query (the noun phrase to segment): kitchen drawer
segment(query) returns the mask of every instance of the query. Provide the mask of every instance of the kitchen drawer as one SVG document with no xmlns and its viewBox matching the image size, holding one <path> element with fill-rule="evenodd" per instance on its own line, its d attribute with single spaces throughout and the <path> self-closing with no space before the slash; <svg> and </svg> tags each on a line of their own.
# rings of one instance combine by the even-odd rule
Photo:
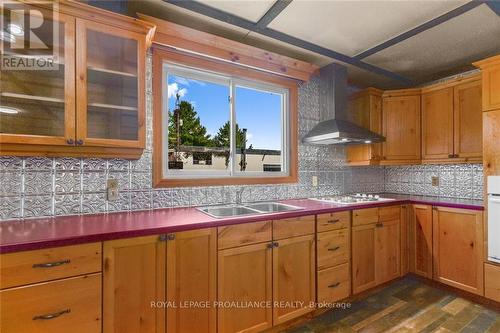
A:
<svg viewBox="0 0 500 333">
<path fill-rule="evenodd" d="M 91 273 L 97 272 L 101 271 L 102 256 L 101 243 L 91 243 L 85 244 L 59 247 L 37 250 L 12 253 L 0 255 L 0 289 L 52 280 Z"/>
<path fill-rule="evenodd" d="M 485 288 L 485 297 L 500 302 L 500 266 L 497 266 L 485 263 L 484 266 Z"/>
<path fill-rule="evenodd" d="M 337 301 L 349 297 L 351 287 L 349 269 L 349 264 L 347 263 L 342 265 L 318 271 L 318 302 L 326 302 L 328 303 Z"/>
<path fill-rule="evenodd" d="M 315 216 L 314 215 L 310 216 L 305 216 L 296 218 L 277 220 L 273 220 L 273 239 L 281 239 L 311 234 L 315 233 Z"/>
<path fill-rule="evenodd" d="M 379 220 L 380 222 L 385 221 L 400 220 L 401 209 L 400 205 L 395 205 L 397 206 L 380 207 L 379 210 Z"/>
<path fill-rule="evenodd" d="M 317 231 L 320 232 L 348 228 L 350 223 L 351 213 L 350 211 L 343 211 L 341 212 L 337 212 L 325 214 L 321 214 L 317 215 Z"/>
<path fill-rule="evenodd" d="M 370 224 L 379 222 L 379 208 L 369 208 L 365 209 L 353 210 L 353 226 Z"/>
<path fill-rule="evenodd" d="M 317 234 L 317 264 L 318 270 L 334 266 L 348 262 L 350 251 L 350 234 L 349 229 L 343 229 L 322 233 Z"/>
<path fill-rule="evenodd" d="M 82 276 L 9 289 L 0 291 L 0 325 L 2 333 L 24 333 L 28 332 L 47 333 L 96 333 L 101 331 L 101 273 Z"/>
<path fill-rule="evenodd" d="M 218 236 L 218 248 L 223 249 L 258 243 L 271 241 L 272 237 L 272 221 L 261 221 L 263 222 L 246 223 L 234 225 L 219 227 L 217 228 Z"/>
</svg>

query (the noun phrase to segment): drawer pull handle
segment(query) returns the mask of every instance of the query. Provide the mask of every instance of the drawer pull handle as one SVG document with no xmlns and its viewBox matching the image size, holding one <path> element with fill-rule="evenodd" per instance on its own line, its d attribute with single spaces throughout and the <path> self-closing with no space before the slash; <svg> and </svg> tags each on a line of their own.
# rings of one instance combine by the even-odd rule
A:
<svg viewBox="0 0 500 333">
<path fill-rule="evenodd" d="M 340 284 L 340 282 L 335 283 L 333 284 L 328 286 L 328 288 L 335 288 L 339 286 Z"/>
<path fill-rule="evenodd" d="M 383 224 L 381 223 L 377 223 L 376 226 L 378 228 L 383 227 Z"/>
<path fill-rule="evenodd" d="M 71 311 L 71 309 L 66 309 L 59 312 L 43 315 L 34 316 L 33 319 L 34 320 L 48 320 L 56 318 L 64 314 L 70 313 Z"/>
<path fill-rule="evenodd" d="M 328 251 L 335 251 L 341 248 L 339 247 L 341 246 L 335 246 L 337 247 L 329 248 L 328 247 Z"/>
<path fill-rule="evenodd" d="M 340 219 L 334 219 L 332 220 L 328 220 L 327 223 L 332 224 L 336 223 L 340 221 Z"/>
<path fill-rule="evenodd" d="M 43 263 L 33 264 L 32 268 L 48 268 L 60 266 L 64 264 L 68 264 L 70 263 L 70 259 L 66 259 L 66 260 L 57 261 L 55 262 Z"/>
</svg>

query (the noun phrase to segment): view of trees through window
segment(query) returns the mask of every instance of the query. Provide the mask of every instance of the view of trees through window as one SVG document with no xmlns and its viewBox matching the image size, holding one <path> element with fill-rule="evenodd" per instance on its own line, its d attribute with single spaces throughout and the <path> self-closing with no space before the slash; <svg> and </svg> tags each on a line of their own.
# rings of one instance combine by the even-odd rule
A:
<svg viewBox="0 0 500 333">
<path fill-rule="evenodd" d="M 231 172 L 231 158 L 234 158 L 233 172 L 283 172 L 282 160 L 283 130 L 283 93 L 234 84 L 229 79 L 199 80 L 186 75 L 168 73 L 167 78 L 168 100 L 168 169 L 178 171 L 220 171 Z M 231 152 L 231 130 L 233 120 L 235 131 L 235 152 Z M 233 107 L 233 117 L 231 117 L 231 95 L 234 100 Z"/>
</svg>

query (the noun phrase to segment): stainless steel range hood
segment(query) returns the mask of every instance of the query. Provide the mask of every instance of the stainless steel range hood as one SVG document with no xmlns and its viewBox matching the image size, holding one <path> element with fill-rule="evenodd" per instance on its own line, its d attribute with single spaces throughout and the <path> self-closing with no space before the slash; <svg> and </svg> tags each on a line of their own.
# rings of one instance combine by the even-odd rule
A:
<svg viewBox="0 0 500 333">
<path fill-rule="evenodd" d="M 384 137 L 376 133 L 348 121 L 347 112 L 347 72 L 346 67 L 333 63 L 320 69 L 320 112 L 322 120 L 303 138 L 303 142 L 313 144 L 323 145 L 336 144 L 366 144 L 386 141 Z"/>
</svg>

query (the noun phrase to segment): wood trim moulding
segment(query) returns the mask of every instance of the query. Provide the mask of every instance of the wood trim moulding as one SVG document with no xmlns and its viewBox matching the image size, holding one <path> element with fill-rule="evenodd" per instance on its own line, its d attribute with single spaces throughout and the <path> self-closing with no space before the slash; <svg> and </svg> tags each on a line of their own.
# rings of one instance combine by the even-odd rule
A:
<svg viewBox="0 0 500 333">
<path fill-rule="evenodd" d="M 153 119 L 162 119 L 162 68 L 165 61 L 173 62 L 229 75 L 238 76 L 282 86 L 289 89 L 289 117 L 290 121 L 289 168 L 290 172 L 288 176 L 268 177 L 234 177 L 193 179 L 189 178 L 180 179 L 176 178 L 163 178 L 162 172 L 163 138 L 162 140 L 163 122 L 159 121 L 153 122 L 153 186 L 158 188 L 165 187 L 181 187 L 225 185 L 264 184 L 297 183 L 298 179 L 298 89 L 297 81 L 275 75 L 216 61 L 202 57 L 188 55 L 159 46 L 153 48 L 153 73 L 161 73 L 153 76 Z"/>
<path fill-rule="evenodd" d="M 491 57 L 472 63 L 475 66 L 481 69 L 485 69 L 490 67 L 499 66 L 500 66 L 500 55 L 496 55 L 496 56 Z"/>
<path fill-rule="evenodd" d="M 139 19 L 149 22 L 157 27 L 156 33 L 153 39 L 153 43 L 171 47 L 203 55 L 236 64 L 302 81 L 308 81 L 313 74 L 318 70 L 318 66 L 299 60 L 295 59 L 225 38 L 156 18 L 138 13 Z"/>
<path fill-rule="evenodd" d="M 34 156 L 57 157 L 91 157 L 114 158 L 135 159 L 139 159 L 143 153 L 143 148 L 129 148 L 107 147 L 76 146 L 72 145 L 65 146 L 51 145 L 44 145 L 22 144 L 0 143 L 0 155 L 7 156 Z"/>
<path fill-rule="evenodd" d="M 382 96 L 384 92 L 383 90 L 371 87 L 353 93 L 347 98 L 351 99 L 355 99 L 359 97 L 370 95 L 378 96 Z"/>
<path fill-rule="evenodd" d="M 480 73 L 476 73 L 469 75 L 452 79 L 448 81 L 436 83 L 428 86 L 422 87 L 421 90 L 422 93 L 425 93 L 437 90 L 446 89 L 444 88 L 453 87 L 462 84 L 481 80 L 481 73 L 479 72 Z"/>
<path fill-rule="evenodd" d="M 421 88 L 413 88 L 409 89 L 389 90 L 384 91 L 382 95 L 382 97 L 399 97 L 403 96 L 420 95 L 421 93 Z"/>
</svg>

